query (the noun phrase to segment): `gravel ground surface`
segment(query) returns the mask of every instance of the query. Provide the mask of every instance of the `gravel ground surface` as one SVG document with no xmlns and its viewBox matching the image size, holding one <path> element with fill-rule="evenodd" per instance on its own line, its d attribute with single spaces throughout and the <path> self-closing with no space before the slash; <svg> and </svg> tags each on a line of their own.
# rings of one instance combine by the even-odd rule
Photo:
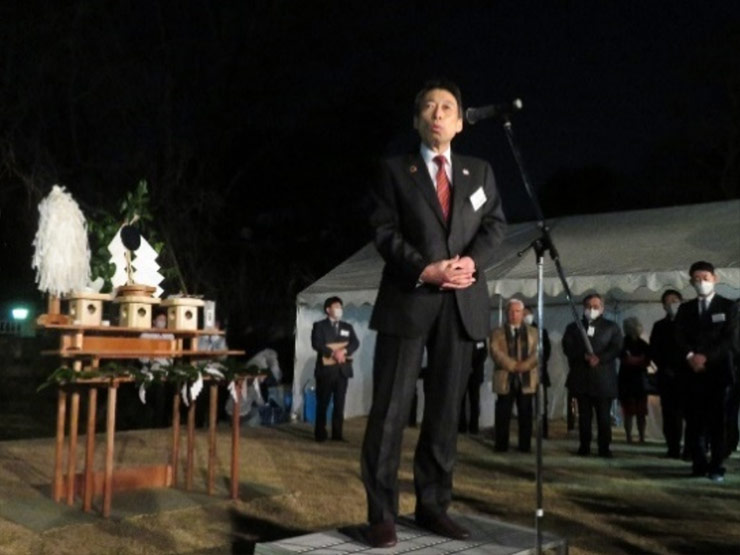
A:
<svg viewBox="0 0 740 555">
<path fill-rule="evenodd" d="M 346 421 L 347 443 L 314 443 L 311 427 L 299 423 L 267 428 L 245 428 L 240 448 L 241 468 L 240 501 L 227 500 L 231 432 L 227 423 L 220 424 L 218 440 L 217 495 L 204 495 L 207 448 L 205 431 L 199 431 L 196 440 L 197 469 L 193 492 L 169 489 L 143 490 L 114 496 L 112 518 L 103 520 L 98 511 L 84 515 L 77 507 L 55 504 L 49 496 L 54 450 L 54 439 L 0 441 L 0 553 L 58 554 L 111 553 L 250 553 L 254 543 L 361 523 L 365 520 L 365 498 L 359 475 L 359 451 L 366 420 L 360 417 Z M 572 553 L 740 553 L 740 462 L 737 452 L 727 463 L 728 473 L 724 484 L 689 476 L 689 463 L 662 458 L 664 447 L 657 443 L 626 445 L 615 430 L 614 459 L 575 457 L 576 439 L 565 434 L 562 423 L 554 422 L 544 448 L 544 529 L 568 539 Z M 456 512 L 482 515 L 533 527 L 535 507 L 534 454 L 494 453 L 488 430 L 479 435 L 459 438 L 453 507 Z M 116 438 L 116 466 L 129 466 L 166 463 L 171 437 L 168 429 L 119 432 Z M 406 431 L 400 476 L 401 488 L 400 513 L 413 513 L 412 457 L 418 430 Z M 96 464 L 102 469 L 104 436 L 97 438 Z M 83 454 L 79 448 L 80 467 Z"/>
</svg>

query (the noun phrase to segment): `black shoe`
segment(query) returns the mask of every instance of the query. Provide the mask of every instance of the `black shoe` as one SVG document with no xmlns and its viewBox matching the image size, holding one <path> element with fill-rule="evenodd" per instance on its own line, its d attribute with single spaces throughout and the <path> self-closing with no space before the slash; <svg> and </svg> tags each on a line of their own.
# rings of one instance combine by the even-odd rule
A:
<svg viewBox="0 0 740 555">
<path fill-rule="evenodd" d="M 590 449 L 582 447 L 579 447 L 579 448 L 576 453 L 578 456 L 587 457 L 585 456 L 590 456 Z"/>
<path fill-rule="evenodd" d="M 346 443 L 348 442 L 344 437 L 340 436 L 336 437 L 332 436 L 331 441 L 337 442 L 341 442 Z"/>
<path fill-rule="evenodd" d="M 613 455 L 611 451 L 609 450 L 600 450 L 598 454 L 599 457 L 604 458 L 609 458 L 607 459 L 613 458 Z"/>
<path fill-rule="evenodd" d="M 370 547 L 377 548 L 389 548 L 395 546 L 397 542 L 397 539 L 395 525 L 393 521 L 384 521 L 379 523 L 370 524 L 366 532 L 365 537 L 366 541 Z"/>
<path fill-rule="evenodd" d="M 458 540 L 464 540 L 470 537 L 470 533 L 467 529 L 453 521 L 445 512 L 438 515 L 430 515 L 423 513 L 417 513 L 415 519 L 417 525 L 432 532 L 437 535 Z"/>
<path fill-rule="evenodd" d="M 494 449 L 492 449 L 496 452 L 506 452 L 508 451 L 508 447 L 496 445 L 494 445 Z"/>
</svg>

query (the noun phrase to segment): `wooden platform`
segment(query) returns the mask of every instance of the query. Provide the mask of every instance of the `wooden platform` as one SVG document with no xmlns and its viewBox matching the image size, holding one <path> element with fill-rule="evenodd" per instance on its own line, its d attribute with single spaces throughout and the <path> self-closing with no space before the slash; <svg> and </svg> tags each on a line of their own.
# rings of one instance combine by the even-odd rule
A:
<svg viewBox="0 0 740 555">
<path fill-rule="evenodd" d="M 438 536 L 417 527 L 412 518 L 401 518 L 397 524 L 398 544 L 390 549 L 372 549 L 362 542 L 362 527 L 353 527 L 317 533 L 256 545 L 255 554 L 268 555 L 303 554 L 320 555 L 334 555 L 358 553 L 412 553 L 430 555 L 454 554 L 477 555 L 490 554 L 503 555 L 536 554 L 536 535 L 534 529 L 506 523 L 495 519 L 478 516 L 455 514 L 454 519 L 471 531 L 471 537 L 465 541 L 454 540 Z M 545 532 L 542 542 L 543 553 L 567 554 L 567 540 Z"/>
</svg>

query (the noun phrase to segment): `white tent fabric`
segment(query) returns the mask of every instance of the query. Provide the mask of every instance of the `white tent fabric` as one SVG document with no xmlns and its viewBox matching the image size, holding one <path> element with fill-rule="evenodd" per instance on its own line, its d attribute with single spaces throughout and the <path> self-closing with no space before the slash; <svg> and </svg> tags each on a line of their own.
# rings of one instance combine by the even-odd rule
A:
<svg viewBox="0 0 740 555">
<path fill-rule="evenodd" d="M 654 321 L 663 317 L 659 293 L 668 288 L 679 289 L 687 299 L 694 296 L 688 281 L 687 269 L 695 260 L 709 260 L 715 265 L 720 280 L 719 293 L 735 299 L 740 293 L 740 200 L 721 202 L 654 209 L 563 217 L 548 223 L 572 292 L 578 299 L 588 292 L 598 292 L 605 296 L 608 316 L 620 323 L 625 317 L 636 316 L 641 320 L 647 337 Z M 372 389 L 372 364 L 375 336 L 368 323 L 381 275 L 383 261 L 370 243 L 299 294 L 297 300 L 295 377 L 293 386 L 296 411 L 300 418 L 303 390 L 312 377 L 315 355 L 310 346 L 311 324 L 325 317 L 322 308 L 326 296 L 339 295 L 345 303 L 345 319 L 353 324 L 362 344 L 355 358 L 355 377 L 350 382 L 345 411 L 347 417 L 368 414 Z M 521 257 L 517 256 L 539 235 L 537 223 L 510 224 L 495 264 L 486 270 L 492 308 L 492 322 L 497 323 L 500 299 L 516 295 L 531 303 L 536 295 L 537 270 L 532 250 Z M 554 348 L 549 367 L 551 378 L 549 418 L 564 415 L 567 365 L 560 348 L 560 337 L 571 316 L 554 264 L 546 257 L 544 267 L 545 321 Z M 481 426 L 493 425 L 493 396 L 490 389 L 490 361 L 481 397 Z M 652 436 L 660 436 L 659 423 L 652 422 Z"/>
</svg>

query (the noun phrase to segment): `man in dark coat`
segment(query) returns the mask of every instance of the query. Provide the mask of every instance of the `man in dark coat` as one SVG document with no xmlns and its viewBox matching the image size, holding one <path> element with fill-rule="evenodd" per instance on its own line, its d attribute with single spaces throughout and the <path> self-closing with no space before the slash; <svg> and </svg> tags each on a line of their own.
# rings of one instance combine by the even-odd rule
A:
<svg viewBox="0 0 740 555">
<path fill-rule="evenodd" d="M 672 458 L 681 458 L 681 440 L 683 433 L 684 412 L 686 389 L 686 363 L 679 350 L 676 338 L 675 319 L 680 305 L 683 299 L 681 293 L 672 289 L 668 289 L 662 294 L 661 301 L 666 313 L 666 317 L 654 323 L 650 337 L 650 347 L 651 357 L 657 367 L 657 379 L 662 411 L 663 425 L 663 432 L 667 445 L 667 457 Z"/>
<path fill-rule="evenodd" d="M 738 324 L 736 303 L 716 293 L 715 288 L 718 278 L 711 263 L 703 261 L 693 263 L 689 270 L 691 282 L 697 293 L 697 298 L 682 304 L 679 309 L 676 318 L 677 340 L 680 354 L 688 366 L 687 424 L 691 441 L 692 476 L 708 476 L 712 481 L 723 482 L 725 469 L 722 465 L 725 456 L 726 408 L 734 378 L 733 363 L 733 335 Z M 707 442 L 712 454 L 707 462 Z"/>
<path fill-rule="evenodd" d="M 598 452 L 599 456 L 608 458 L 612 456 L 610 448 L 611 438 L 611 420 L 610 411 L 614 398 L 618 395 L 617 376 L 617 360 L 622 349 L 623 337 L 619 326 L 614 322 L 603 317 L 604 305 L 600 295 L 593 294 L 586 297 L 583 302 L 584 312 L 583 322 L 593 350 L 593 354 L 589 354 L 580 331 L 575 323 L 568 324 L 562 339 L 562 348 L 569 362 L 569 372 L 566 385 L 576 398 L 579 416 L 579 455 L 586 456 L 590 454 L 592 415 L 595 411 L 598 431 Z"/>
<path fill-rule="evenodd" d="M 472 369 L 461 404 L 460 420 L 458 426 L 458 431 L 462 433 L 479 434 L 480 407 L 480 388 L 484 380 L 485 362 L 488 356 L 488 350 L 486 341 L 478 341 L 475 345 L 472 358 Z M 467 407 L 470 412 L 465 412 Z"/>
<path fill-rule="evenodd" d="M 333 397 L 332 430 L 332 441 L 343 441 L 343 425 L 344 407 L 348 381 L 353 375 L 351 356 L 359 347 L 359 342 L 352 325 L 341 320 L 343 313 L 343 303 L 339 297 L 329 297 L 323 305 L 328 318 L 314 323 L 311 336 L 312 347 L 317 353 L 315 372 L 317 403 L 315 425 L 315 440 L 321 442 L 327 440 L 326 421 L 327 409 Z"/>
<path fill-rule="evenodd" d="M 440 535 L 463 540 L 470 533 L 447 516 L 451 495 L 460 405 L 470 372 L 473 344 L 486 338 L 490 330 L 488 293 L 484 271 L 495 260 L 496 250 L 503 238 L 504 218 L 491 166 L 482 160 L 452 154 L 450 147 L 453 137 L 462 130 L 462 104 L 459 88 L 448 80 L 427 83 L 415 99 L 414 124 L 423 142 L 418 152 L 382 161 L 380 177 L 372 193 L 374 208 L 370 219 L 375 232 L 375 243 L 385 264 L 370 324 L 377 332 L 373 374 L 373 397 L 362 450 L 362 475 L 367 495 L 369 526 L 367 540 L 374 547 L 390 547 L 396 543 L 395 520 L 398 514 L 398 473 L 402 437 L 426 346 L 428 360 L 424 380 L 424 412 L 414 462 L 417 524 Z"/>
</svg>

